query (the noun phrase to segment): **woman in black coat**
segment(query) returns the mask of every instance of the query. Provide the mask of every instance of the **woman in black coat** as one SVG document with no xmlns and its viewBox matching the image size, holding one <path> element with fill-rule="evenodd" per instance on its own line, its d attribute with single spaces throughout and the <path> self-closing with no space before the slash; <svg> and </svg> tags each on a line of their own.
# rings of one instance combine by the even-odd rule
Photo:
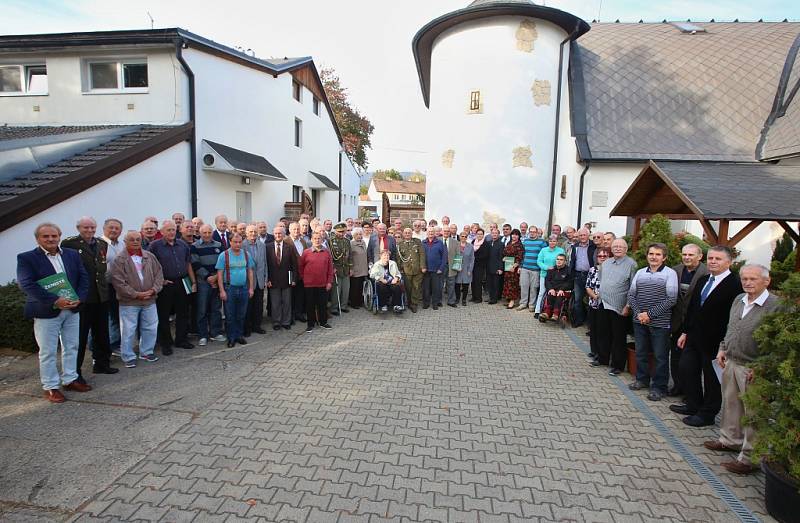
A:
<svg viewBox="0 0 800 523">
<path fill-rule="evenodd" d="M 472 302 L 477 303 L 481 303 L 483 294 L 483 282 L 485 277 L 489 259 L 490 251 L 489 245 L 484 243 L 484 229 L 478 228 L 476 232 L 476 236 L 473 242 L 474 258 L 474 262 L 472 278 Z"/>
</svg>

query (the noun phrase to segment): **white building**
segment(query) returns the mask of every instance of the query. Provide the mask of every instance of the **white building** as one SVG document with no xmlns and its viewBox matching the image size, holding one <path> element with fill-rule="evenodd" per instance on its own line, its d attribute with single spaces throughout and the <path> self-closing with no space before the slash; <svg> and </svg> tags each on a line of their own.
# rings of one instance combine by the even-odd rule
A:
<svg viewBox="0 0 800 523">
<path fill-rule="evenodd" d="M 401 205 L 424 205 L 426 192 L 426 182 L 422 182 L 405 180 L 385 180 L 373 178 L 370 183 L 367 194 L 370 200 L 381 202 L 385 193 L 392 206 Z"/>
<path fill-rule="evenodd" d="M 751 163 L 778 161 L 786 165 L 800 157 L 800 108 L 790 106 L 800 73 L 797 56 L 798 23 L 727 23 L 589 24 L 571 14 L 524 0 L 476 0 L 464 8 L 441 16 L 421 28 L 412 42 L 424 102 L 430 109 L 434 153 L 428 168 L 426 215 L 433 218 L 447 213 L 455 223 L 502 221 L 540 225 L 593 223 L 598 228 L 624 234 L 631 229 L 629 218 L 608 215 L 649 161 Z M 784 231 L 768 219 L 737 246 L 749 261 L 769 261 L 772 241 Z M 680 221 L 674 227 L 702 235 L 700 222 Z M 731 226 L 731 235 L 746 224 L 739 222 Z"/>
<path fill-rule="evenodd" d="M 144 216 L 153 214 L 163 219 L 178 211 L 210 221 L 219 213 L 240 221 L 264 220 L 273 225 L 285 212 L 285 202 L 299 202 L 304 192 L 311 198 L 315 215 L 335 219 L 357 215 L 359 181 L 357 171 L 342 150 L 341 138 L 312 57 L 260 59 L 180 29 L 9 36 L 0 37 L 0 249 L 14 253 L 31 247 L 34 225 L 45 220 L 60 224 L 66 235 L 73 234 L 76 218 L 89 214 L 101 221 L 110 215 L 123 220 L 125 228 L 138 228 Z M 0 262 L 0 282 L 14 278 L 15 260 L 9 255 Z"/>
</svg>

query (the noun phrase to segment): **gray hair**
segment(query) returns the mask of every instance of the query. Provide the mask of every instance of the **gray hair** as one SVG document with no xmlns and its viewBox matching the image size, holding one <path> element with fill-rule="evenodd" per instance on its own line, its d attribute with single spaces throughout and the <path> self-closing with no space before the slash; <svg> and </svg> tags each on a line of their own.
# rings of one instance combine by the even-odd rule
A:
<svg viewBox="0 0 800 523">
<path fill-rule="evenodd" d="M 363 231 L 362 227 L 355 227 L 351 230 L 351 234 L 354 236 L 357 234 L 362 234 L 363 237 Z"/>
<path fill-rule="evenodd" d="M 722 245 L 716 245 L 709 248 L 709 251 L 719 252 L 720 253 L 724 253 L 728 259 L 728 260 L 732 261 L 734 256 L 732 251 L 730 247 Z"/>
<path fill-rule="evenodd" d="M 76 223 L 76 227 L 80 226 L 82 222 L 87 221 L 91 221 L 95 226 L 96 228 L 97 223 L 95 219 L 89 216 L 82 216 L 82 217 L 78 219 Z"/>
<path fill-rule="evenodd" d="M 552 241 L 553 240 L 558 241 L 559 236 L 555 234 L 550 234 L 548 237 L 548 241 Z"/>
<path fill-rule="evenodd" d="M 59 226 L 51 222 L 45 222 L 38 224 L 34 231 L 34 237 L 38 239 L 41 229 L 46 228 L 53 228 L 58 231 L 59 236 L 61 236 L 62 232 Z"/>
<path fill-rule="evenodd" d="M 114 218 L 107 218 L 104 222 L 103 227 L 106 227 L 109 223 L 116 222 L 120 227 L 121 229 L 123 226 L 123 222 L 122 224 L 121 220 Z"/>
<path fill-rule="evenodd" d="M 768 268 L 763 265 L 759 264 L 746 264 L 740 268 L 739 272 L 741 273 L 746 270 L 754 270 L 759 271 L 761 277 L 766 279 L 770 277 L 770 273 Z"/>
<path fill-rule="evenodd" d="M 696 253 L 700 255 L 704 254 L 703 253 L 702 249 L 699 245 L 692 243 L 687 243 L 687 244 L 683 246 L 682 250 L 688 247 L 695 249 Z"/>
</svg>

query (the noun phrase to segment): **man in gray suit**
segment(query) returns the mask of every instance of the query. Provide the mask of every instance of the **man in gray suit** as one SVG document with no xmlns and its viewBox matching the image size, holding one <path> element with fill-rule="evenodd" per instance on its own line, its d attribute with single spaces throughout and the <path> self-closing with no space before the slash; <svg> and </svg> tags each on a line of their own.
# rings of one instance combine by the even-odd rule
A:
<svg viewBox="0 0 800 523">
<path fill-rule="evenodd" d="M 670 368 L 673 384 L 668 392 L 668 396 L 679 396 L 683 394 L 683 388 L 680 381 L 679 364 L 682 351 L 677 345 L 677 340 L 681 333 L 681 329 L 690 300 L 698 280 L 708 274 L 708 269 L 702 261 L 703 257 L 703 251 L 698 245 L 691 243 L 684 246 L 681 253 L 682 263 L 673 267 L 677 274 L 679 285 L 679 294 L 677 304 L 672 308 L 671 323 L 671 333 Z"/>
<path fill-rule="evenodd" d="M 459 252 L 459 242 L 456 237 L 457 231 L 457 225 L 451 224 L 442 228 L 442 241 L 448 254 L 448 269 L 445 281 L 445 285 L 447 300 L 447 305 L 451 307 L 457 307 L 457 298 L 455 292 L 455 281 L 458 271 L 452 269 L 454 258 Z"/>
<path fill-rule="evenodd" d="M 265 334 L 266 332 L 261 326 L 263 319 L 264 299 L 264 290 L 267 282 L 268 272 L 266 257 L 266 247 L 264 242 L 259 241 L 258 228 L 256 225 L 249 225 L 246 229 L 246 240 L 243 246 L 247 251 L 251 259 L 254 260 L 255 266 L 254 273 L 255 285 L 253 297 L 248 302 L 244 328 L 244 337 L 250 337 L 253 332 L 260 334 Z"/>
<path fill-rule="evenodd" d="M 731 307 L 728 325 L 724 340 L 720 344 L 716 360 L 723 369 L 721 384 L 723 405 L 719 439 L 704 442 L 704 446 L 710 450 L 739 452 L 737 458 L 721 464 L 727 471 L 739 474 L 749 474 L 759 469 L 751 463 L 748 453 L 752 450 L 753 432 L 751 428 L 742 426 L 742 417 L 746 415 L 746 409 L 741 399 L 753 378 L 753 370 L 747 367 L 759 354 L 758 347 L 753 337 L 753 333 L 760 325 L 766 315 L 779 309 L 779 299 L 767 290 L 770 280 L 768 268 L 760 265 L 746 265 L 740 269 L 739 275 L 744 293 L 735 298 Z"/>
</svg>

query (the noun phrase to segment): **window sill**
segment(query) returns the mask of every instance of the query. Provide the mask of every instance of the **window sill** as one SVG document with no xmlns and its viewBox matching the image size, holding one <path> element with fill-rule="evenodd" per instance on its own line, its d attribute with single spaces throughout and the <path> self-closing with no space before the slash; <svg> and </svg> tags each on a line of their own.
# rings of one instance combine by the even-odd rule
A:
<svg viewBox="0 0 800 523">
<path fill-rule="evenodd" d="M 0 92 L 0 97 L 26 97 L 45 96 L 49 96 L 49 93 L 41 93 L 19 92 Z"/>
<path fill-rule="evenodd" d="M 129 89 L 109 89 L 97 90 L 83 91 L 82 94 L 85 95 L 110 95 L 133 94 L 149 94 L 149 88 L 131 88 Z"/>
</svg>

